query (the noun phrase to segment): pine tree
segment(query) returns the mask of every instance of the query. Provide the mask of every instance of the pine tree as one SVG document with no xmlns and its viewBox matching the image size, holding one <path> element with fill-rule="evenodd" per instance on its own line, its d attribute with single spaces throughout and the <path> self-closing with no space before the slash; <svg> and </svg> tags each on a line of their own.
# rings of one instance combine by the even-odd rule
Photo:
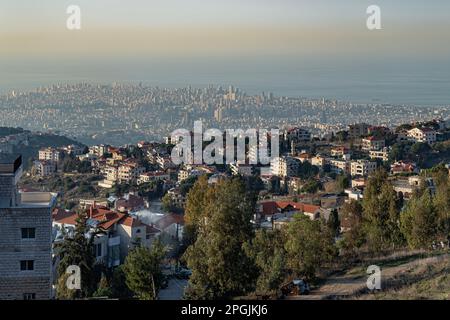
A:
<svg viewBox="0 0 450 320">
<path fill-rule="evenodd" d="M 414 249 L 429 249 L 436 238 L 438 232 L 437 225 L 437 216 L 433 201 L 429 191 L 425 189 L 421 194 L 413 196 L 401 216 L 401 228 L 409 246 Z"/>
<path fill-rule="evenodd" d="M 76 226 L 72 236 L 67 233 L 63 241 L 55 246 L 55 250 L 59 256 L 60 260 L 58 267 L 58 279 L 61 279 L 65 274 L 68 267 L 72 265 L 76 265 L 80 267 L 81 275 L 81 292 L 77 293 L 77 297 L 90 297 L 96 288 L 96 276 L 94 271 L 95 261 L 93 246 L 94 234 L 88 234 L 89 230 L 87 223 L 88 218 L 85 212 L 80 212 L 76 221 Z"/>
<path fill-rule="evenodd" d="M 377 251 L 402 245 L 403 243 L 403 238 L 400 231 L 399 220 L 400 216 L 399 203 L 396 193 L 389 181 L 388 182 L 386 172 L 382 170 L 378 170 L 369 180 L 364 193 L 363 204 L 364 211 L 363 215 L 364 225 L 367 243 L 373 251 Z"/>
<path fill-rule="evenodd" d="M 363 229 L 363 209 L 360 203 L 356 200 L 352 200 L 348 203 L 345 203 L 342 208 L 342 220 L 345 226 L 348 230 L 345 231 L 343 235 L 343 239 L 341 243 L 344 250 L 346 254 L 354 254 L 357 249 L 361 247 L 365 240 L 365 237 Z"/>
<path fill-rule="evenodd" d="M 127 286 L 142 300 L 153 300 L 157 299 L 158 293 L 162 285 L 165 276 L 162 273 L 161 264 L 165 254 L 166 250 L 162 244 L 157 240 L 152 246 L 151 249 L 141 246 L 135 247 L 128 255 L 123 266 L 123 270 L 125 274 L 126 282 Z"/>
<path fill-rule="evenodd" d="M 450 241 L 450 184 L 448 175 L 448 171 L 440 171 L 434 178 L 436 186 L 436 193 L 433 201 L 436 211 L 437 216 L 437 220 L 438 236 L 439 240 L 445 243 Z"/>
</svg>

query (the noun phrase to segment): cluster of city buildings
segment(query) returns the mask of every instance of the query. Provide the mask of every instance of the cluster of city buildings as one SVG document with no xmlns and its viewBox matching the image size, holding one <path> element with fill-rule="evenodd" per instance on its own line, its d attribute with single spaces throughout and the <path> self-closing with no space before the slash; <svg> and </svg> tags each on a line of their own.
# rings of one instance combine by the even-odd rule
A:
<svg viewBox="0 0 450 320">
<path fill-rule="evenodd" d="M 323 137 L 339 130 L 345 129 L 347 125 L 363 121 L 392 128 L 402 123 L 409 123 L 418 119 L 426 120 L 440 117 L 445 118 L 449 116 L 450 106 L 422 106 L 377 104 L 358 104 L 333 100 L 276 96 L 268 91 L 258 94 L 249 94 L 235 87 L 210 86 L 203 88 L 160 88 L 141 85 L 119 84 L 107 85 L 76 84 L 72 85 L 56 85 L 37 89 L 31 92 L 17 92 L 0 95 L 0 125 L 23 127 L 35 131 L 48 131 L 58 132 L 70 137 L 76 137 L 78 141 L 88 144 L 104 143 L 117 144 L 135 143 L 140 140 L 158 140 L 176 129 L 192 127 L 194 119 L 202 119 L 205 125 L 212 128 L 283 128 L 295 125 L 308 129 L 314 136 Z"/>
</svg>

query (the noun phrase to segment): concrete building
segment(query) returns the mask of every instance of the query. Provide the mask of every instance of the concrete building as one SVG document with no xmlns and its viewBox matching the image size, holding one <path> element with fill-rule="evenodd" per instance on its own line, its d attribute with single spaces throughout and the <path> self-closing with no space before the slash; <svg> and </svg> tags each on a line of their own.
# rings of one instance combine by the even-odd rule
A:
<svg viewBox="0 0 450 320">
<path fill-rule="evenodd" d="M 436 142 L 436 131 L 433 130 L 429 128 L 424 128 L 420 129 L 418 128 L 414 128 L 410 130 L 409 130 L 407 134 L 409 139 L 416 142 L 420 142 L 425 143 L 432 144 Z"/>
<path fill-rule="evenodd" d="M 140 175 L 137 181 L 137 183 L 138 185 L 151 182 L 158 181 L 162 180 L 160 181 L 168 180 L 170 179 L 170 175 L 167 173 L 163 171 L 156 171 L 152 172 L 146 172 Z"/>
<path fill-rule="evenodd" d="M 39 160 L 43 160 L 57 162 L 61 159 L 61 151 L 58 150 L 54 148 L 44 148 L 40 150 L 38 154 Z"/>
<path fill-rule="evenodd" d="M 360 123 L 358 124 L 354 124 L 349 126 L 349 131 L 348 133 L 350 138 L 356 138 L 367 135 L 369 132 L 370 125 L 365 123 Z"/>
<path fill-rule="evenodd" d="M 0 155 L 0 300 L 26 300 L 35 299 L 44 300 L 53 298 L 52 281 L 52 234 L 51 211 L 56 201 L 56 194 L 45 192 L 37 192 L 23 193 L 18 191 L 17 185 L 22 173 L 22 157 L 18 155 Z"/>
<path fill-rule="evenodd" d="M 361 144 L 362 150 L 367 151 L 380 150 L 385 147 L 385 139 L 381 138 L 373 137 L 374 136 L 362 139 L 362 146 Z"/>
<path fill-rule="evenodd" d="M 271 173 L 274 175 L 281 177 L 289 177 L 295 175 L 298 167 L 299 162 L 300 161 L 296 159 L 291 157 L 276 157 L 278 158 L 274 158 L 271 162 Z"/>
<path fill-rule="evenodd" d="M 388 161 L 389 159 L 389 149 L 385 147 L 381 150 L 371 150 L 369 153 L 370 158 L 373 159 L 379 159 L 383 161 Z"/>
<path fill-rule="evenodd" d="M 235 163 L 229 165 L 232 172 L 233 175 L 249 176 L 253 175 L 254 171 L 254 166 L 250 165 Z"/>
<path fill-rule="evenodd" d="M 367 176 L 375 172 L 377 167 L 377 166 L 376 162 L 372 162 L 365 160 L 359 160 L 355 161 L 351 161 L 351 175 L 354 176 Z"/>
<path fill-rule="evenodd" d="M 330 162 L 331 171 L 338 174 L 343 173 L 348 173 L 350 170 L 350 162 L 345 160 L 330 159 L 329 164 Z"/>
<path fill-rule="evenodd" d="M 290 129 L 284 131 L 284 139 L 287 141 L 300 141 L 307 142 L 311 140 L 311 134 L 308 130 L 300 128 L 290 128 Z"/>
<path fill-rule="evenodd" d="M 56 172 L 56 167 L 55 162 L 51 161 L 41 160 L 35 160 L 33 164 L 34 171 L 34 175 L 42 177 L 44 177 L 52 175 Z"/>
</svg>

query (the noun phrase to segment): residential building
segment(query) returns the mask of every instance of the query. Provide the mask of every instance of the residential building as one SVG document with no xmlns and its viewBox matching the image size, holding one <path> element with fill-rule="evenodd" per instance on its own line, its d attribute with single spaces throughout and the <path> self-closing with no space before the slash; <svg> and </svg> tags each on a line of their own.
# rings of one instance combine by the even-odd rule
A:
<svg viewBox="0 0 450 320">
<path fill-rule="evenodd" d="M 56 172 L 56 166 L 55 162 L 51 161 L 43 160 L 37 160 L 33 162 L 33 174 L 36 176 L 44 177 L 52 175 Z"/>
<path fill-rule="evenodd" d="M 22 173 L 22 157 L 18 155 L 0 155 L 0 300 L 28 300 L 32 299 L 45 300 L 53 298 L 52 281 L 52 262 L 51 237 L 52 233 L 51 218 L 51 211 L 56 202 L 56 194 L 47 192 L 18 192 L 17 183 Z"/>
<path fill-rule="evenodd" d="M 300 128 L 290 128 L 290 129 L 284 131 L 284 138 L 286 141 L 290 141 L 307 142 L 311 140 L 311 134 L 308 130 Z"/>
<path fill-rule="evenodd" d="M 413 141 L 425 143 L 432 144 L 436 142 L 436 133 L 437 132 L 432 129 L 428 128 L 414 128 L 408 131 L 408 138 Z"/>
<path fill-rule="evenodd" d="M 362 144 L 361 146 L 364 151 L 380 150 L 385 147 L 385 139 L 383 138 L 379 138 L 374 136 L 370 136 L 372 137 L 368 137 L 361 140 Z"/>
<path fill-rule="evenodd" d="M 330 159 L 329 161 L 331 169 L 332 172 L 340 174 L 341 173 L 348 173 L 350 170 L 350 162 L 345 160 Z"/>
<path fill-rule="evenodd" d="M 367 135 L 369 132 L 370 125 L 365 123 L 361 123 L 357 124 L 354 124 L 349 126 L 349 137 L 352 138 L 356 138 Z"/>
<path fill-rule="evenodd" d="M 276 175 L 280 177 L 288 177 L 293 176 L 296 174 L 299 162 L 300 161 L 292 157 L 278 157 L 271 160 L 271 171 L 273 175 Z"/>
<path fill-rule="evenodd" d="M 326 158 L 320 155 L 317 155 L 311 159 L 311 164 L 320 168 L 322 168 L 326 163 Z"/>
<path fill-rule="evenodd" d="M 231 164 L 230 163 L 230 168 L 233 174 L 234 175 L 249 176 L 253 175 L 254 171 L 254 166 L 250 165 L 235 163 Z"/>
<path fill-rule="evenodd" d="M 145 183 L 153 182 L 156 181 L 160 181 L 169 180 L 170 178 L 170 174 L 163 171 L 156 171 L 152 172 L 146 172 L 141 174 L 138 179 L 137 182 L 138 185 Z"/>
<path fill-rule="evenodd" d="M 416 163 L 412 162 L 401 161 L 397 161 L 391 165 L 391 174 L 396 174 L 409 173 L 418 173 L 418 171 L 419 171 L 417 166 Z"/>
<path fill-rule="evenodd" d="M 379 159 L 383 161 L 388 161 L 389 159 L 389 149 L 385 147 L 381 150 L 373 150 L 369 151 L 369 155 L 371 159 Z"/>
<path fill-rule="evenodd" d="M 131 163 L 125 163 L 119 166 L 117 172 L 117 178 L 118 182 L 123 183 L 130 183 L 137 182 L 137 181 L 141 174 L 145 173 L 145 168 L 141 166 L 134 162 L 129 162 Z"/>
<path fill-rule="evenodd" d="M 56 162 L 60 161 L 61 157 L 62 154 L 60 150 L 53 148 L 42 148 L 44 149 L 40 149 L 38 153 L 38 159 L 41 160 L 51 161 Z"/>
<path fill-rule="evenodd" d="M 357 160 L 351 162 L 351 172 L 350 172 L 352 176 L 367 176 L 375 172 L 377 168 L 377 166 L 376 162 L 372 162 L 367 160 Z"/>
</svg>

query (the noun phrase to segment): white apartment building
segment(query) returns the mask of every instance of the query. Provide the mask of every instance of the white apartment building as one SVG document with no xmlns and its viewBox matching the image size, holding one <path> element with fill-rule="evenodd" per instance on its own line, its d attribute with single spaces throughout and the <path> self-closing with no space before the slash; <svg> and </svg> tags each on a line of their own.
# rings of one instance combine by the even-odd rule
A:
<svg viewBox="0 0 450 320">
<path fill-rule="evenodd" d="M 367 176 L 375 172 L 377 168 L 377 166 L 376 162 L 373 162 L 365 160 L 357 160 L 351 162 L 351 175 L 354 176 Z"/>
<path fill-rule="evenodd" d="M 137 181 L 137 183 L 138 185 L 155 181 L 162 181 L 171 179 L 169 174 L 162 171 L 156 171 L 154 172 L 146 172 L 140 175 Z"/>
<path fill-rule="evenodd" d="M 407 134 L 409 139 L 416 142 L 420 142 L 425 143 L 432 144 L 436 142 L 436 131 L 433 130 L 429 128 L 424 128 L 420 129 L 418 128 L 414 128 L 410 130 L 409 130 Z"/>
<path fill-rule="evenodd" d="M 350 171 L 350 162 L 345 160 L 330 159 L 330 164 L 332 172 L 339 173 L 346 173 Z"/>
<path fill-rule="evenodd" d="M 292 157 L 276 157 L 278 158 L 274 158 L 271 162 L 271 173 L 274 175 L 281 177 L 287 177 L 295 175 L 298 167 L 298 162 L 300 161 Z"/>
<path fill-rule="evenodd" d="M 389 159 L 389 150 L 386 148 L 381 149 L 383 150 L 371 150 L 369 153 L 371 159 L 379 159 L 383 161 L 388 161 Z"/>
<path fill-rule="evenodd" d="M 42 160 L 36 160 L 38 161 L 34 161 L 33 165 L 34 171 L 34 175 L 42 177 L 50 176 L 56 172 L 56 167 L 55 162 Z"/>
<path fill-rule="evenodd" d="M 370 137 L 362 139 L 362 146 L 361 144 L 362 150 L 367 151 L 380 150 L 385 147 L 385 139 L 373 137 Z"/>
<path fill-rule="evenodd" d="M 238 164 L 230 164 L 231 172 L 232 170 L 233 175 L 250 176 L 253 174 L 253 167 L 252 165 L 248 165 L 242 164 L 236 163 Z"/>
<path fill-rule="evenodd" d="M 58 162 L 61 158 L 61 153 L 59 150 L 52 148 L 45 148 L 40 150 L 39 151 L 39 155 L 38 153 L 39 160 L 51 161 Z"/>
<path fill-rule="evenodd" d="M 129 182 L 137 181 L 141 174 L 145 173 L 145 168 L 138 165 L 134 163 L 128 163 L 122 165 L 118 167 L 117 175 L 120 182 L 131 183 Z"/>
</svg>

